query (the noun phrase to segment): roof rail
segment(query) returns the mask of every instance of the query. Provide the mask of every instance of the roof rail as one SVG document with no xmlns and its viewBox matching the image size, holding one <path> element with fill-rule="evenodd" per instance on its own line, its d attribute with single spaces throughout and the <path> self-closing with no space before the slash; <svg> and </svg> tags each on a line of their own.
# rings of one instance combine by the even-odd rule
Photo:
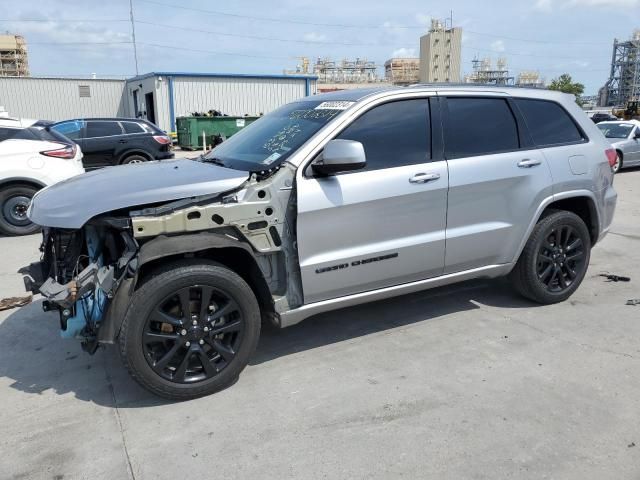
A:
<svg viewBox="0 0 640 480">
<path fill-rule="evenodd" d="M 418 83 L 409 85 L 408 88 L 415 87 L 428 87 L 432 88 L 453 87 L 478 88 L 485 88 L 489 87 L 494 88 L 523 89 L 545 90 L 546 88 L 535 87 L 523 85 L 509 85 L 503 84 L 481 83 L 452 82 L 439 82 L 437 83 Z"/>
</svg>

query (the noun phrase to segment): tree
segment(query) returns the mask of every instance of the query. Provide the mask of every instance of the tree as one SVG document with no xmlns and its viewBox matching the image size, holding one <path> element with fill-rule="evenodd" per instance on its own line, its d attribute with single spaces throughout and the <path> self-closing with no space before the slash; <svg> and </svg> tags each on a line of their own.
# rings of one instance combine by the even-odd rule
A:
<svg viewBox="0 0 640 480">
<path fill-rule="evenodd" d="M 576 97 L 576 101 L 579 105 L 583 104 L 580 98 L 584 91 L 584 85 L 577 82 L 573 82 L 571 75 L 565 73 L 565 74 L 560 75 L 560 77 L 553 79 L 547 89 L 560 91 L 566 93 L 572 94 Z"/>
</svg>

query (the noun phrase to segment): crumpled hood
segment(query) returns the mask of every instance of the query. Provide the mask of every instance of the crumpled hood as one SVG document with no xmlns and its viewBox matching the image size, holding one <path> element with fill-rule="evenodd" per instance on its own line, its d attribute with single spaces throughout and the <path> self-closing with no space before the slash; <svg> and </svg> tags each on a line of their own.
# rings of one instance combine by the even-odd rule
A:
<svg viewBox="0 0 640 480">
<path fill-rule="evenodd" d="M 32 200 L 28 213 L 29 218 L 38 225 L 50 227 L 76 229 L 81 227 L 90 219 L 101 214 L 120 209 L 185 198 L 226 192 L 237 188 L 249 178 L 249 173 L 191 160 L 176 160 L 172 161 L 149 162 L 105 168 L 76 176 L 48 187 L 38 192 Z"/>
</svg>

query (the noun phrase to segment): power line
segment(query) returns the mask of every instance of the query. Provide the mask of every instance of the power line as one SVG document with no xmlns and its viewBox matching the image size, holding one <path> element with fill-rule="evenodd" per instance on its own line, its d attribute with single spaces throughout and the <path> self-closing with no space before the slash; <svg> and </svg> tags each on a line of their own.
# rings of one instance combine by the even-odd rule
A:
<svg viewBox="0 0 640 480">
<path fill-rule="evenodd" d="M 205 53 L 217 55 L 237 56 L 242 57 L 266 59 L 291 60 L 292 56 L 270 56 L 247 54 L 232 52 L 209 50 L 197 49 L 182 47 L 178 47 L 170 45 L 165 45 L 153 43 L 142 42 L 138 42 L 138 45 L 150 46 L 160 48 L 176 50 L 189 51 L 199 53 Z"/>
<path fill-rule="evenodd" d="M 85 23 L 118 22 L 128 22 L 130 19 L 89 19 L 85 20 L 81 19 L 20 19 L 0 19 L 0 22 L 6 22 L 19 23 L 23 22 L 56 23 Z"/>
<path fill-rule="evenodd" d="M 28 45 L 39 45 L 56 46 L 73 45 L 75 46 L 80 45 L 84 46 L 85 45 L 106 45 L 127 44 L 131 44 L 131 41 L 112 41 L 108 42 L 29 42 Z"/>
<path fill-rule="evenodd" d="M 599 56 L 588 57 L 582 56 L 578 57 L 572 56 L 561 56 L 539 55 L 526 53 L 505 51 L 498 51 L 490 49 L 478 48 L 465 45 L 464 44 L 463 48 L 476 51 L 482 52 L 486 52 L 491 53 L 498 56 L 521 56 L 537 58 L 555 59 L 566 60 L 582 60 L 590 58 L 591 59 L 599 59 Z"/>
<path fill-rule="evenodd" d="M 387 46 L 383 44 L 369 43 L 330 42 L 281 38 L 264 36 L 260 36 L 237 34 L 206 30 L 189 27 L 183 27 L 172 25 L 136 20 L 134 20 L 134 23 L 160 27 L 223 36 L 252 39 L 274 41 L 289 43 L 297 43 L 315 45 L 363 46 L 380 47 Z M 490 52 L 491 53 L 546 58 L 573 59 L 577 57 L 563 57 L 522 53 L 508 52 L 498 52 L 493 50 L 470 47 L 464 44 L 463 48 L 468 48 L 473 50 Z M 100 44 L 135 43 L 135 38 L 133 42 L 129 41 L 119 42 L 95 42 L 91 43 L 85 42 L 29 42 L 29 45 L 58 45 L 91 44 L 98 45 Z M 510 37 L 501 37 L 507 39 L 514 39 Z M 477 32 L 468 32 L 472 34 Z M 135 35 L 134 31 L 131 32 Z"/>
<path fill-rule="evenodd" d="M 164 28 L 178 29 L 193 32 L 204 33 L 223 36 L 261 40 L 275 41 L 289 43 L 299 43 L 317 45 L 331 45 L 354 46 L 365 46 L 384 47 L 387 45 L 371 43 L 358 43 L 336 42 L 317 41 L 282 38 L 274 37 L 249 35 L 230 33 L 192 28 L 193 27 L 183 27 L 172 25 L 136 20 L 135 23 L 149 25 Z"/>
<path fill-rule="evenodd" d="M 503 39 L 508 40 L 543 44 L 556 45 L 579 46 L 602 46 L 602 43 L 588 42 L 565 42 L 544 40 L 530 39 L 526 39 L 496 34 L 472 31 L 473 30 L 463 29 L 463 32 L 472 34 L 477 35 Z"/>
<path fill-rule="evenodd" d="M 203 9 L 156 1 L 157 0 L 137 0 L 139 1 L 171 8 L 193 11 L 206 14 L 248 19 L 253 20 L 264 21 L 312 26 L 327 27 L 363 29 L 377 29 L 384 28 L 386 25 L 346 24 L 322 23 L 299 20 L 270 17 L 246 15 L 242 14 L 230 13 L 217 10 Z M 478 35 L 524 42 L 573 46 L 585 45 L 586 46 L 598 46 L 602 44 L 594 42 L 572 42 L 522 38 L 507 36 L 496 33 L 480 32 L 464 29 L 464 32 Z M 399 29 L 419 29 L 426 32 L 428 26 L 424 25 L 410 25 L 406 26 L 398 25 L 393 25 L 388 28 Z"/>
<path fill-rule="evenodd" d="M 326 27 L 351 28 L 363 28 L 378 29 L 384 26 L 382 25 L 356 25 L 342 24 L 322 23 L 269 17 L 255 16 L 236 14 L 214 10 L 202 9 L 180 5 L 164 3 L 151 0 L 138 0 L 143 2 L 167 7 L 192 11 L 213 15 L 227 16 L 231 17 L 242 18 L 261 21 L 267 21 L 279 23 L 286 23 Z M 394 28 L 409 29 L 413 29 L 418 28 L 425 29 L 425 26 L 394 26 Z"/>
<path fill-rule="evenodd" d="M 383 44 L 369 43 L 354 43 L 314 41 L 290 39 L 274 37 L 249 35 L 230 33 L 186 27 L 136 20 L 136 23 L 163 28 L 168 28 L 215 35 L 260 40 L 275 41 L 289 43 L 298 43 L 316 45 L 333 45 L 354 46 L 387 47 Z M 465 45 L 463 48 L 467 48 L 472 50 L 488 52 L 503 55 L 525 56 L 534 57 L 556 59 L 584 59 L 585 57 L 576 57 L 554 56 L 512 52 L 497 52 L 493 50 L 471 47 Z"/>
</svg>

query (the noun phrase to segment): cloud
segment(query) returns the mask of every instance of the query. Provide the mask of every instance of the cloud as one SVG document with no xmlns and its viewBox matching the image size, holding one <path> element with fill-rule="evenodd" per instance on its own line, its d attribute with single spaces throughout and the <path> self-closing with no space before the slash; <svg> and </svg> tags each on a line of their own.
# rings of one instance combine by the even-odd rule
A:
<svg viewBox="0 0 640 480">
<path fill-rule="evenodd" d="M 640 6 L 640 0 L 571 0 L 567 3 L 570 5 L 577 6 L 588 6 L 598 7 L 602 6 L 607 7 L 618 7 L 622 8 L 627 7 L 633 7 Z"/>
<path fill-rule="evenodd" d="M 504 41 L 499 39 L 491 43 L 490 46 L 491 50 L 495 51 L 496 52 L 504 52 L 505 48 Z"/>
<path fill-rule="evenodd" d="M 640 7 L 640 0 L 536 0 L 533 9 L 548 13 L 558 9 L 564 9 L 572 7 L 599 7 L 622 8 L 629 8 Z"/>
<path fill-rule="evenodd" d="M 404 48 L 400 48 L 393 51 L 392 56 L 394 58 L 414 58 L 418 57 L 417 53 L 415 48 L 406 48 L 402 47 Z"/>
<path fill-rule="evenodd" d="M 534 9 L 537 10 L 545 12 L 551 12 L 553 8 L 552 7 L 552 0 L 537 0 L 535 4 L 534 5 Z"/>
<path fill-rule="evenodd" d="M 327 40 L 327 39 L 326 35 L 317 33 L 315 32 L 311 32 L 304 34 L 304 40 L 314 42 L 322 42 Z"/>
<path fill-rule="evenodd" d="M 113 30 L 108 28 L 98 27 L 94 24 L 88 23 L 68 23 L 62 24 L 55 21 L 48 21 L 39 23 L 35 22 L 31 23 L 24 23 L 16 24 L 13 30 L 18 31 L 27 38 L 27 47 L 31 38 L 34 43 L 52 42 L 50 43 L 65 43 L 69 42 L 80 43 L 114 43 L 114 48 L 119 43 L 131 41 L 130 34 Z"/>
<path fill-rule="evenodd" d="M 415 16 L 416 22 L 421 25 L 425 25 L 423 26 L 428 27 L 430 26 L 431 19 L 434 18 L 430 15 L 421 13 L 417 13 Z"/>
<path fill-rule="evenodd" d="M 385 21 L 382 25 L 386 33 L 392 34 L 396 36 L 401 36 L 405 35 L 407 30 L 404 25 L 396 22 L 389 21 Z"/>
</svg>

